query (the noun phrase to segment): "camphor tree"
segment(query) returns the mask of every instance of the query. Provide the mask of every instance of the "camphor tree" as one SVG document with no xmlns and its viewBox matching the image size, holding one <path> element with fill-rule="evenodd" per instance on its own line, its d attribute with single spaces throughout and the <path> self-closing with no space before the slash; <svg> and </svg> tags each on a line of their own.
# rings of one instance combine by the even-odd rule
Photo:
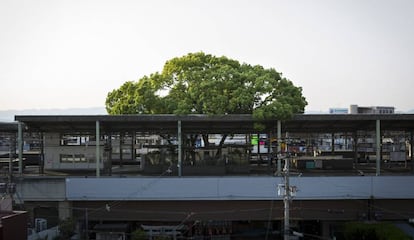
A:
<svg viewBox="0 0 414 240">
<path fill-rule="evenodd" d="M 201 52 L 196 53 L 190 53 L 184 56 L 171 59 L 166 62 L 161 72 L 157 72 L 143 77 L 136 82 L 128 81 L 118 88 L 109 93 L 106 100 L 106 109 L 109 114 L 199 114 L 215 115 L 230 114 L 252 114 L 255 120 L 278 119 L 282 120 L 290 118 L 294 113 L 302 113 L 307 103 L 302 93 L 302 88 L 294 86 L 291 81 L 283 77 L 273 68 L 267 69 L 258 65 L 251 65 L 224 57 L 218 57 Z M 204 142 L 208 142 L 204 136 Z M 224 136 L 221 142 L 224 142 Z"/>
<path fill-rule="evenodd" d="M 266 69 L 258 65 L 253 66 L 245 63 L 241 64 L 237 61 L 226 57 L 217 57 L 201 52 L 196 53 L 190 53 L 184 56 L 171 59 L 165 63 L 162 72 L 157 72 L 143 77 L 136 82 L 129 81 L 124 83 L 120 88 L 108 93 L 106 101 L 106 109 L 109 114 L 203 114 L 211 115 L 230 114 L 252 114 L 256 120 L 275 119 L 286 119 L 297 113 L 302 113 L 307 103 L 302 93 L 301 87 L 296 87 L 290 80 L 283 78 L 274 68 Z"/>
</svg>

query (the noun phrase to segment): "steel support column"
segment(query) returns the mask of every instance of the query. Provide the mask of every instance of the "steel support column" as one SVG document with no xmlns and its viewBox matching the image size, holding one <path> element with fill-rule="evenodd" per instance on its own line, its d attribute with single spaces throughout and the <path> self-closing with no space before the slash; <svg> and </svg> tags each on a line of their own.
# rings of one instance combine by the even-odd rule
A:
<svg viewBox="0 0 414 240">
<path fill-rule="evenodd" d="M 44 158 L 45 153 L 44 151 L 45 141 L 45 137 L 43 132 L 41 132 L 40 135 L 40 140 L 41 138 L 40 145 L 40 157 L 39 168 L 39 172 L 40 174 L 44 174 L 44 161 L 45 163 Z"/>
<path fill-rule="evenodd" d="M 123 167 L 123 148 L 124 138 L 124 134 L 121 130 L 119 133 L 119 167 Z"/>
<path fill-rule="evenodd" d="M 412 129 L 410 132 L 410 154 L 411 166 L 411 170 L 413 174 L 414 172 L 414 154 L 413 152 L 414 148 L 413 144 L 414 146 L 414 133 Z"/>
<path fill-rule="evenodd" d="M 281 157 L 280 159 L 281 153 L 281 120 L 278 120 L 277 123 L 277 154 L 276 152 L 277 160 L 277 175 L 280 176 L 281 174 Z"/>
<path fill-rule="evenodd" d="M 136 153 L 135 149 L 136 141 L 136 131 L 134 131 L 136 130 L 132 131 L 132 141 L 131 146 L 132 144 L 131 151 L 131 157 L 133 162 L 137 161 L 136 160 Z"/>
<path fill-rule="evenodd" d="M 98 121 L 96 121 L 96 177 L 99 178 L 100 176 L 100 122 Z"/>
<path fill-rule="evenodd" d="M 181 120 L 178 121 L 178 127 L 177 125 L 178 131 L 178 137 L 177 135 L 178 143 L 178 176 L 181 177 L 182 175 L 182 133 L 181 124 Z"/>
<path fill-rule="evenodd" d="M 20 122 L 18 122 L 18 152 L 19 164 L 18 163 L 19 170 L 19 174 L 22 174 L 23 172 L 23 138 L 22 123 Z"/>
<path fill-rule="evenodd" d="M 9 181 L 7 182 L 11 183 L 13 178 L 13 162 L 14 156 L 16 152 L 16 148 L 15 150 L 16 144 L 16 135 L 14 134 L 10 134 L 9 141 L 9 176 Z"/>
<path fill-rule="evenodd" d="M 358 146 L 358 135 L 356 130 L 354 131 L 353 131 L 352 135 L 353 141 L 353 145 L 354 159 L 355 167 L 358 168 L 359 164 L 359 160 L 358 149 L 357 144 Z"/>
<path fill-rule="evenodd" d="M 376 175 L 379 176 L 380 174 L 381 162 L 381 132 L 380 121 L 378 118 L 376 121 L 376 134 L 375 132 L 376 140 Z"/>
</svg>

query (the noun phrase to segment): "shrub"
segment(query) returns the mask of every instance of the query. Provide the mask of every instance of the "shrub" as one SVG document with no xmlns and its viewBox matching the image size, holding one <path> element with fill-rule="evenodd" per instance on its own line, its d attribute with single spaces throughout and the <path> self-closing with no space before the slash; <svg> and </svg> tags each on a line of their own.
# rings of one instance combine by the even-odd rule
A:
<svg viewBox="0 0 414 240">
<path fill-rule="evenodd" d="M 344 236 L 346 240 L 360 239 L 371 240 L 410 240 L 412 239 L 401 230 L 392 224 L 388 223 L 368 223 L 354 222 L 350 222 L 345 225 Z"/>
<path fill-rule="evenodd" d="M 147 235 L 146 235 L 145 231 L 142 230 L 142 229 L 138 229 L 134 231 L 131 234 L 131 240 L 144 240 L 148 239 Z"/>
</svg>

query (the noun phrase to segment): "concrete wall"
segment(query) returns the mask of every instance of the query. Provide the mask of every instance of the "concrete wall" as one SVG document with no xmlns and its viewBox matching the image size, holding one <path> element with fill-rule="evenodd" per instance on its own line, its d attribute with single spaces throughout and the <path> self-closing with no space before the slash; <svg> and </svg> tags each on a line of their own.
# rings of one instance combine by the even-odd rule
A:
<svg viewBox="0 0 414 240">
<path fill-rule="evenodd" d="M 90 178 L 34 177 L 17 180 L 17 201 L 62 201 L 67 200 L 71 201 L 116 200 L 264 200 L 283 199 L 278 195 L 277 186 L 283 183 L 282 178 L 278 177 L 160 177 L 118 178 Z M 294 199 L 303 200 L 358 199 L 414 199 L 414 188 L 410 187 L 414 180 L 414 176 L 357 176 L 353 177 L 292 177 L 290 181 L 291 185 L 296 186 L 298 190 Z"/>
<path fill-rule="evenodd" d="M 283 204 L 282 197 L 277 195 L 277 186 L 283 182 L 281 177 L 167 177 L 157 178 L 151 177 L 129 178 L 38 178 L 22 178 L 17 185 L 17 194 L 21 200 L 35 206 L 46 204 L 60 211 L 55 217 L 65 218 L 78 214 L 85 215 L 84 209 L 93 209 L 89 215 L 89 219 L 126 220 L 147 220 L 156 221 L 167 220 L 176 221 L 186 218 L 188 214 L 194 212 L 193 220 L 202 219 L 207 220 L 212 218 L 226 220 L 241 220 L 245 219 L 256 220 L 266 220 L 269 216 L 269 208 L 275 209 L 271 217 L 278 219 L 283 217 Z M 410 187 L 414 179 L 414 176 L 362 176 L 358 177 L 292 177 L 290 183 L 299 189 L 291 205 L 292 217 L 300 219 L 341 220 L 376 219 L 405 219 L 414 218 L 412 210 L 412 202 L 414 198 L 414 189 Z"/>
<path fill-rule="evenodd" d="M 283 183 L 282 178 L 277 177 L 168 177 L 160 178 L 143 177 L 139 178 L 66 178 L 66 199 L 75 201 L 84 200 L 262 200 L 283 199 L 278 195 L 277 186 Z M 299 189 L 294 198 L 302 200 L 356 199 L 368 199 L 372 198 L 387 199 L 414 199 L 414 189 L 410 186 L 414 180 L 414 176 L 358 176 L 356 177 L 291 177 L 290 183 Z"/>
<path fill-rule="evenodd" d="M 45 133 L 45 145 L 44 149 L 45 155 L 45 169 L 53 170 L 54 169 L 70 169 L 74 170 L 79 169 L 96 169 L 96 162 L 95 164 L 96 157 L 96 145 L 71 146 L 60 146 L 61 135 L 58 133 Z M 60 154 L 66 154 L 70 155 L 75 154 L 83 154 L 86 158 L 86 162 L 79 162 L 65 163 L 60 161 Z M 102 143 L 100 160 L 102 161 L 103 153 L 103 143 Z M 104 166 L 101 164 L 101 168 Z"/>
<path fill-rule="evenodd" d="M 18 179 L 16 187 L 16 195 L 15 199 L 17 202 L 30 201 L 61 201 L 65 200 L 66 196 L 66 192 L 65 179 L 63 178 L 39 178 L 30 178 Z"/>
</svg>

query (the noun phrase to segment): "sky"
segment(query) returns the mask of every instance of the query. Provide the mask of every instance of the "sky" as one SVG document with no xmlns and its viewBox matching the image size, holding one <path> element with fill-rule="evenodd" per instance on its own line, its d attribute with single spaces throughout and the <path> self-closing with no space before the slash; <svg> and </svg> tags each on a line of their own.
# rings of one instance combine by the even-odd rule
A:
<svg viewBox="0 0 414 240">
<path fill-rule="evenodd" d="M 397 111 L 414 110 L 414 0 L 266 0 L 141 0 L 0 0 L 0 110 L 10 110 L 63 108 L 104 107 L 107 94 L 127 81 L 135 81 L 146 75 L 162 70 L 164 63 L 169 59 L 200 51 L 218 56 L 225 56 L 242 62 L 276 69 L 297 86 L 301 86 L 308 103 L 305 111 L 326 111 L 333 107 L 347 108 L 352 104 L 363 106 L 395 106 Z"/>
</svg>

